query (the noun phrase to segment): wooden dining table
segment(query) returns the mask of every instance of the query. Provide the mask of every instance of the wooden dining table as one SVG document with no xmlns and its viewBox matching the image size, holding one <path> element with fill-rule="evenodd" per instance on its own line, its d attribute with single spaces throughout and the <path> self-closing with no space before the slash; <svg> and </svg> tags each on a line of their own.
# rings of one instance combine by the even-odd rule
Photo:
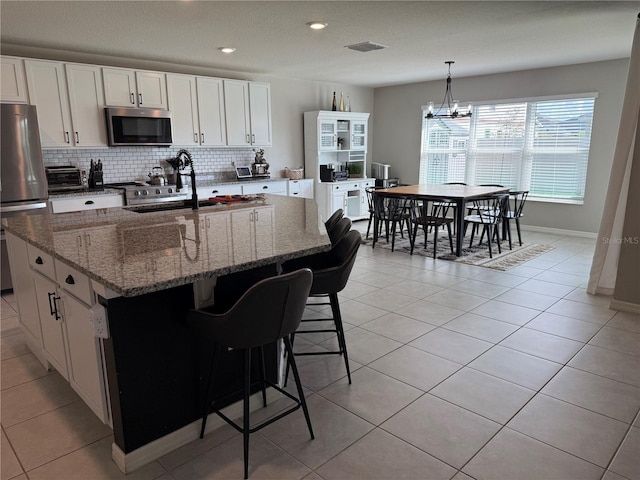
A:
<svg viewBox="0 0 640 480">
<path fill-rule="evenodd" d="M 467 202 L 482 197 L 489 195 L 508 192 L 509 188 L 504 187 L 455 185 L 439 184 L 417 184 L 415 185 L 407 185 L 383 189 L 376 189 L 374 194 L 392 198 L 396 197 L 407 198 L 412 198 L 418 200 L 446 200 L 456 205 L 455 218 L 456 256 L 461 256 L 464 236 L 464 213 Z"/>
</svg>

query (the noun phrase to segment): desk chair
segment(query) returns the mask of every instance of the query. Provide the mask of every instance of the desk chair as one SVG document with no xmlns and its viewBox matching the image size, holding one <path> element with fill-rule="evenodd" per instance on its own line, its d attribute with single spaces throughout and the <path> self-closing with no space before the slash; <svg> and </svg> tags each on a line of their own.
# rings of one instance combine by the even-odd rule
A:
<svg viewBox="0 0 640 480">
<path fill-rule="evenodd" d="M 191 310 L 187 316 L 187 324 L 198 338 L 207 342 L 212 346 L 212 360 L 203 400 L 204 404 L 200 437 L 203 438 L 207 418 L 210 408 L 234 428 L 244 435 L 244 478 L 248 479 L 249 435 L 302 407 L 311 438 L 314 438 L 311 422 L 290 341 L 290 336 L 299 326 L 312 283 L 312 272 L 308 269 L 301 269 L 290 273 L 261 280 L 246 291 L 238 301 L 226 312 L 217 314 L 202 310 Z M 244 353 L 244 373 L 243 426 L 238 425 L 219 410 L 212 401 L 212 392 L 221 349 L 241 349 Z M 294 401 L 294 406 L 253 428 L 250 428 L 249 399 L 251 387 L 251 357 L 253 348 L 259 353 L 260 386 L 262 390 L 263 404 L 266 408 L 266 385 L 270 386 Z M 265 378 L 264 361 L 264 346 L 278 341 L 282 338 L 287 354 L 287 367 L 291 367 L 297 387 L 298 399 Z"/>
</svg>

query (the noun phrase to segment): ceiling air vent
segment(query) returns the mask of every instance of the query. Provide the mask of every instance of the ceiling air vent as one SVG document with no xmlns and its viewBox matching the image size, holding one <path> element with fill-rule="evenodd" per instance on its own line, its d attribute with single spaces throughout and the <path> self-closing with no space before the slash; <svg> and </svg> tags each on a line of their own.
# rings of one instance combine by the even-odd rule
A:
<svg viewBox="0 0 640 480">
<path fill-rule="evenodd" d="M 387 48 L 389 47 L 371 42 L 363 42 L 359 43 L 345 46 L 345 48 L 361 52 L 366 52 L 383 49 Z"/>
</svg>

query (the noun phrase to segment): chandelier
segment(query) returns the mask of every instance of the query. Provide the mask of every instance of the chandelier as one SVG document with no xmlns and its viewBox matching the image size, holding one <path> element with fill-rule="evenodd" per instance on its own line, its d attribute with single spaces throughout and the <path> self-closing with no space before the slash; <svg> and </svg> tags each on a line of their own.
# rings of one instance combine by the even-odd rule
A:
<svg viewBox="0 0 640 480">
<path fill-rule="evenodd" d="M 452 61 L 447 61 L 444 63 L 448 65 L 448 73 L 446 81 L 446 89 L 444 98 L 442 103 L 438 109 L 434 111 L 434 102 L 428 102 L 426 118 L 447 118 L 468 117 L 472 115 L 472 108 L 470 103 L 465 112 L 461 113 L 459 109 L 458 101 L 453 98 L 452 89 L 452 82 L 450 70 L 452 64 L 456 62 Z"/>
</svg>

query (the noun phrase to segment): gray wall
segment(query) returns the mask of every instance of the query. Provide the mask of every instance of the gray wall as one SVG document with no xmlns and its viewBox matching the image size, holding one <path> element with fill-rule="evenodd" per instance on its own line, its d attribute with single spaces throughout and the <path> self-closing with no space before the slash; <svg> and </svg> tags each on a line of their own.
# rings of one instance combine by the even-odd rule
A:
<svg viewBox="0 0 640 480">
<path fill-rule="evenodd" d="M 615 145 L 628 69 L 628 59 L 609 61 L 475 77 L 457 78 L 453 69 L 453 95 L 462 102 L 473 102 L 591 92 L 598 92 L 595 107 L 591 147 L 584 205 L 573 205 L 543 202 L 528 202 L 523 223 L 527 225 L 573 231 L 596 233 L 599 227 Z M 443 77 L 441 81 L 380 88 L 375 90 L 375 113 L 372 124 L 373 138 L 373 161 L 391 164 L 391 176 L 398 176 L 403 183 L 418 183 L 421 131 L 421 106 L 430 101 L 441 103 L 445 88 L 445 70 L 443 65 Z"/>
</svg>

